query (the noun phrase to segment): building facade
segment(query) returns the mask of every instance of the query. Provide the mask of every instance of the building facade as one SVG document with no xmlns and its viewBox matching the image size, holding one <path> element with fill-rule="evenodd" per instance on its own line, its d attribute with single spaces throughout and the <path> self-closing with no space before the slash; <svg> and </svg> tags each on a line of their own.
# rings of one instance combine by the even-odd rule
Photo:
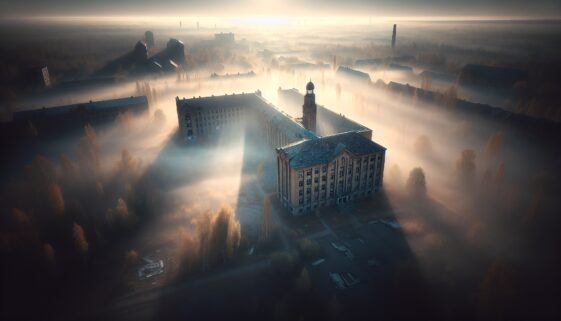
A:
<svg viewBox="0 0 561 321">
<path fill-rule="evenodd" d="M 379 191 L 382 187 L 385 156 L 385 148 L 375 143 L 356 132 L 349 132 L 323 137 L 313 140 L 303 141 L 277 149 L 278 185 L 278 196 L 281 203 L 294 215 L 299 215 L 325 206 L 345 203 L 360 198 L 369 196 Z"/>
<path fill-rule="evenodd" d="M 261 97 L 260 92 L 239 94 L 183 99 L 176 98 L 176 103 L 181 139 L 187 143 L 193 143 L 211 140 L 222 135 L 231 130 L 236 130 L 245 126 L 254 125 L 259 126 L 261 131 L 265 135 L 270 146 L 274 148 L 282 146 L 305 139 L 313 139 L 318 137 L 312 131 L 308 130 L 289 116 L 281 111 Z"/>
</svg>

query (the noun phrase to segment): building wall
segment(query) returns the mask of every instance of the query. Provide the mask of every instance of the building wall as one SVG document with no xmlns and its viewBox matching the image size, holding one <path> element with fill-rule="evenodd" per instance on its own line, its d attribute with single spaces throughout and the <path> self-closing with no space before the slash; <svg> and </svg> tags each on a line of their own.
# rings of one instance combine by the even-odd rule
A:
<svg viewBox="0 0 561 321">
<path fill-rule="evenodd" d="M 184 139 L 188 141 L 197 141 L 201 139 L 213 137 L 219 135 L 224 131 L 235 127 L 240 128 L 244 126 L 250 114 L 248 106 L 241 106 L 223 107 L 218 106 L 211 108 L 188 107 L 182 108 L 178 108 L 178 112 L 180 131 Z"/>
<path fill-rule="evenodd" d="M 358 157 L 345 151 L 328 163 L 305 168 L 289 168 L 288 161 L 283 155 L 278 155 L 279 173 L 279 198 L 282 204 L 286 207 L 295 215 L 300 215 L 324 206 L 344 203 L 352 200 L 370 196 L 380 190 L 382 185 L 385 156 L 385 152 L 374 153 Z"/>
<path fill-rule="evenodd" d="M 243 94 L 241 95 L 211 97 L 182 100 L 176 99 L 178 122 L 181 136 L 185 142 L 194 142 L 216 136 L 230 129 L 235 130 L 245 126 L 256 125 L 260 127 L 270 145 L 275 148 L 302 140 L 307 134 L 311 138 L 313 134 L 307 133 L 305 129 L 258 96 L 254 94 Z"/>
</svg>

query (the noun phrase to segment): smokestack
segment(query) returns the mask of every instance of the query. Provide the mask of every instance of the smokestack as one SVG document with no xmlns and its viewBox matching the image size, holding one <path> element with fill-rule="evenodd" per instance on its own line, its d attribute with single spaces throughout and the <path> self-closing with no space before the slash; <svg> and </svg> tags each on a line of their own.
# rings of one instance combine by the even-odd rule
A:
<svg viewBox="0 0 561 321">
<path fill-rule="evenodd" d="M 392 40 L 391 45 L 392 49 L 395 49 L 396 43 L 396 24 L 394 24 L 393 27 Z"/>
</svg>

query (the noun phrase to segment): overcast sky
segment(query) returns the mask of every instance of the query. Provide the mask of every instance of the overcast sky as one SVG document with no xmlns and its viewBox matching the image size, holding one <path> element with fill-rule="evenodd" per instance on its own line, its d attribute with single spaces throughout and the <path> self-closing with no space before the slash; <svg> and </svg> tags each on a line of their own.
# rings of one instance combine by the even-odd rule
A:
<svg viewBox="0 0 561 321">
<path fill-rule="evenodd" d="M 561 17 L 561 0 L 232 0 L 0 0 L 0 15 L 26 15 L 30 16 L 41 15 L 162 15 L 193 16 L 197 15 L 212 16 L 245 15 L 291 15 L 298 16 L 331 15 L 397 16 L 498 16 Z"/>
</svg>

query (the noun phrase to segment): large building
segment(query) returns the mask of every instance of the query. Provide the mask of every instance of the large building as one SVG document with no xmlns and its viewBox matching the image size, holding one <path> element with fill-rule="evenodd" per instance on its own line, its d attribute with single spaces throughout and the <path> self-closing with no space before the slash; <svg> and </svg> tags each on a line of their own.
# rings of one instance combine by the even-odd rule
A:
<svg viewBox="0 0 561 321">
<path fill-rule="evenodd" d="M 356 132 L 346 132 L 315 139 L 302 141 L 286 146 L 277 149 L 278 183 L 278 193 L 281 203 L 292 213 L 296 215 L 328 205 L 339 204 L 370 195 L 380 190 L 382 185 L 385 154 L 385 148 L 375 143 Z"/>
<path fill-rule="evenodd" d="M 258 124 L 266 136 L 269 143 L 272 147 L 280 147 L 300 140 L 318 138 L 313 132 L 308 130 L 295 120 L 268 102 L 257 92 L 219 96 L 203 97 L 188 99 L 182 99 L 176 98 L 176 103 L 181 139 L 187 143 L 194 143 L 208 141 L 224 134 L 231 130 L 237 131 L 241 127 L 251 124 Z"/>
<path fill-rule="evenodd" d="M 13 114 L 13 120 L 17 123 L 31 123 L 38 131 L 40 135 L 62 134 L 67 130 L 82 129 L 86 124 L 95 125 L 100 125 L 115 120 L 119 115 L 124 113 L 139 114 L 149 111 L 149 105 L 146 96 L 140 96 L 134 97 L 130 97 L 99 101 L 92 101 L 68 105 L 20 111 Z"/>
<path fill-rule="evenodd" d="M 371 195 L 382 188 L 385 153 L 385 148 L 373 142 L 371 130 L 359 124 L 316 104 L 313 83 L 309 82 L 306 87 L 306 93 L 302 107 L 303 118 L 299 121 L 281 111 L 261 97 L 260 92 L 245 94 L 204 97 L 188 99 L 176 99 L 180 135 L 185 142 L 189 144 L 211 140 L 248 124 L 259 124 L 268 142 L 277 154 L 277 192 L 281 204 L 296 216 L 324 206 L 343 203 Z M 287 97 L 303 97 L 295 90 L 287 90 Z M 318 132 L 329 133 L 323 136 Z"/>
</svg>

